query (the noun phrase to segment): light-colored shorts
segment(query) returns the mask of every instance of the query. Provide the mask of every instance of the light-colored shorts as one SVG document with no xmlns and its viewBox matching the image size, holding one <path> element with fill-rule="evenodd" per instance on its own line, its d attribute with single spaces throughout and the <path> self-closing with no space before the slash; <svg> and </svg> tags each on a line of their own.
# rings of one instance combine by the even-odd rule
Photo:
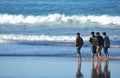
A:
<svg viewBox="0 0 120 78">
<path fill-rule="evenodd" d="M 103 47 L 104 46 L 97 46 L 96 52 L 97 51 L 99 53 L 100 53 Z"/>
</svg>

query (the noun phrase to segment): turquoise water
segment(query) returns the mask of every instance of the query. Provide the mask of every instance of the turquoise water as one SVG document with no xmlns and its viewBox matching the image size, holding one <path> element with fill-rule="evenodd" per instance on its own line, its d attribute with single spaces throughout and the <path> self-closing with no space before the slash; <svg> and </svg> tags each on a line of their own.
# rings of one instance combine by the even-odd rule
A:
<svg viewBox="0 0 120 78">
<path fill-rule="evenodd" d="M 21 14 L 26 15 L 45 15 L 57 13 L 68 15 L 108 15 L 119 16 L 120 14 L 120 8 L 119 10 L 120 6 L 120 1 L 118 0 L 91 0 L 93 1 L 87 0 L 44 0 L 46 1 L 42 0 L 26 0 L 22 1 L 16 0 L 1 0 L 0 5 L 0 13 L 3 14 L 10 14 L 17 15 Z"/>
</svg>

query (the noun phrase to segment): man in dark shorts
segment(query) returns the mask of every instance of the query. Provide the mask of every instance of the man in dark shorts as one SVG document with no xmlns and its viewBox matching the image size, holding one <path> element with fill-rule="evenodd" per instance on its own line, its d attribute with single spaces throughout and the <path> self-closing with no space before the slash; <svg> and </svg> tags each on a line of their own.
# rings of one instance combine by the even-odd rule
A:
<svg viewBox="0 0 120 78">
<path fill-rule="evenodd" d="M 96 50 L 98 42 L 98 39 L 96 37 L 94 32 L 91 32 L 91 36 L 89 40 L 89 43 L 90 41 L 92 48 L 91 46 L 92 50 L 92 59 L 94 59 L 94 58 L 95 53 L 97 57 Z"/>
<path fill-rule="evenodd" d="M 103 32 L 103 36 L 104 44 L 103 46 L 105 55 L 105 60 L 108 60 L 109 58 L 108 48 L 110 48 L 110 42 L 109 38 L 106 34 L 106 32 Z"/>
<path fill-rule="evenodd" d="M 81 56 L 81 51 L 80 53 L 81 48 L 83 45 L 83 40 L 80 36 L 80 33 L 76 33 L 76 38 L 75 45 L 77 49 L 78 61 L 82 61 Z"/>
</svg>

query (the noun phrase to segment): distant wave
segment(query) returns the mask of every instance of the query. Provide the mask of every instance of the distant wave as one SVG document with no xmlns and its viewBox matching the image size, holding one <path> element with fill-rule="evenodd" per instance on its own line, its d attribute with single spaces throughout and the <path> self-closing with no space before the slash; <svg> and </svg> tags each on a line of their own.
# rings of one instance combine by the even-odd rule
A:
<svg viewBox="0 0 120 78">
<path fill-rule="evenodd" d="M 80 25 L 108 25 L 106 26 L 113 25 L 120 26 L 120 16 L 116 16 L 102 15 L 101 16 L 91 15 L 86 16 L 82 15 L 77 15 L 67 16 L 63 14 L 52 14 L 45 16 L 38 16 L 28 15 L 30 16 L 18 15 L 4 14 L 0 14 L 0 24 L 33 24 L 48 25 L 73 25 L 77 26 Z"/>
</svg>

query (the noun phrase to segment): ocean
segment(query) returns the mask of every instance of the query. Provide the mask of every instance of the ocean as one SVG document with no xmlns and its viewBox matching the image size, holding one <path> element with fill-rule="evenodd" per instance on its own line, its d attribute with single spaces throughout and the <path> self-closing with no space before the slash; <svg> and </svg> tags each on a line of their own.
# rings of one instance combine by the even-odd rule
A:
<svg viewBox="0 0 120 78">
<path fill-rule="evenodd" d="M 89 39 L 91 31 L 98 32 L 103 33 L 101 32 L 106 32 L 109 37 L 110 37 L 111 45 L 112 49 L 110 51 L 111 55 L 116 55 L 120 56 L 119 52 L 115 54 L 113 52 L 116 47 L 119 51 L 120 45 L 120 8 L 120 1 L 118 0 L 1 0 L 0 3 L 0 55 L 22 56 L 23 55 L 28 56 L 26 55 L 33 56 L 57 56 L 74 57 L 76 54 L 76 50 L 74 46 L 75 38 L 76 33 L 79 32 L 84 41 L 83 51 L 86 51 L 87 48 L 89 52 L 83 52 L 83 54 L 82 54 L 84 57 L 91 56 L 91 53 Z"/>
</svg>

